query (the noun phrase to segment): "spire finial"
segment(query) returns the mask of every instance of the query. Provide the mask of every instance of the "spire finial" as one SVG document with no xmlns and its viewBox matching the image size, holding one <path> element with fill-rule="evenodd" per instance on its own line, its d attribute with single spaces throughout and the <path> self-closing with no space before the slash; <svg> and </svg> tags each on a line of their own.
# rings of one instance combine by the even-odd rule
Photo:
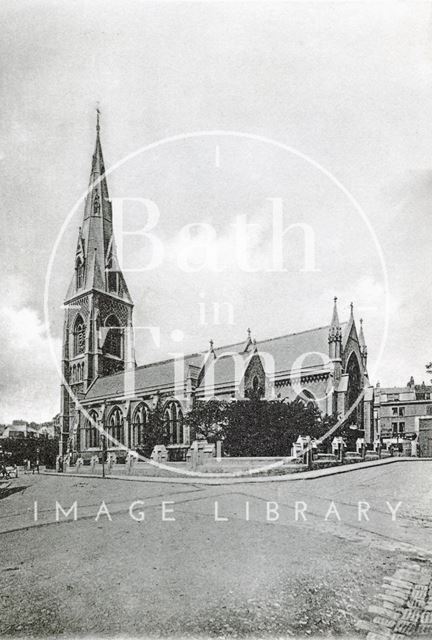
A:
<svg viewBox="0 0 432 640">
<path fill-rule="evenodd" d="M 209 342 L 210 347 L 210 351 L 213 351 L 214 342 L 213 339 L 210 339 Z"/>
<path fill-rule="evenodd" d="M 248 339 L 252 338 L 251 337 L 251 330 L 249 327 L 247 330 Z"/>
<path fill-rule="evenodd" d="M 350 304 L 350 308 L 351 316 L 353 316 L 353 311 L 354 305 L 352 301 Z"/>
<path fill-rule="evenodd" d="M 97 115 L 96 130 L 98 135 L 99 135 L 100 129 L 100 112 L 99 101 L 97 102 L 96 111 Z"/>
<path fill-rule="evenodd" d="M 330 332 L 334 332 L 338 329 L 339 329 L 340 325 L 337 308 L 337 299 L 338 299 L 335 295 L 334 300 L 334 304 L 332 318 L 330 328 Z"/>
<path fill-rule="evenodd" d="M 360 325 L 364 324 L 363 323 L 363 318 L 360 318 Z"/>
</svg>

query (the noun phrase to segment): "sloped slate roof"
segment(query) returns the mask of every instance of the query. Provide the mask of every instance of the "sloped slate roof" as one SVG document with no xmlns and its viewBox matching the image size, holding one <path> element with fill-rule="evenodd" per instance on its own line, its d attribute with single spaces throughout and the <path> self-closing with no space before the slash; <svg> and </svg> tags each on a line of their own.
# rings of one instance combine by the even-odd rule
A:
<svg viewBox="0 0 432 640">
<path fill-rule="evenodd" d="M 328 354 L 328 336 L 329 326 L 325 326 L 257 342 L 258 354 L 268 353 L 274 360 L 276 375 L 291 370 L 296 360 L 305 354 L 311 352 Z M 141 366 L 135 369 L 135 388 L 137 393 L 150 393 L 167 388 L 172 388 L 174 379 L 174 359 Z M 84 400 L 92 400 L 124 395 L 124 387 L 125 381 L 124 372 L 108 376 L 98 378 L 89 389 Z M 243 354 L 245 342 L 241 342 L 214 349 L 218 358 L 215 373 L 215 384 L 221 384 L 231 382 L 235 379 L 234 372 L 233 358 L 226 357 L 220 358 L 222 354 L 231 352 Z M 326 361 L 317 354 L 310 354 L 303 360 L 303 368 L 316 370 L 325 367 Z M 187 372 L 187 365 L 201 367 L 204 360 L 205 354 L 190 354 L 185 357 L 185 375 Z M 253 352 L 252 345 L 248 353 L 244 353 L 244 357 L 248 359 Z M 342 330 L 346 330 L 346 323 L 341 323 Z M 205 375 L 203 381 L 200 386 L 205 385 Z"/>
<path fill-rule="evenodd" d="M 248 359 L 254 355 L 253 351 L 240 353 L 236 352 L 235 358 L 228 355 L 221 354 L 215 359 L 208 363 L 205 374 L 198 388 L 203 388 L 209 385 L 213 387 L 229 383 L 239 383 L 243 377 L 247 364 Z M 234 351 L 230 347 L 229 352 Z"/>
<path fill-rule="evenodd" d="M 290 334 L 257 342 L 258 354 L 268 353 L 274 360 L 275 364 L 275 373 L 280 373 L 291 369 L 298 358 L 310 352 L 317 352 L 323 354 L 328 358 L 328 339 L 329 325 L 326 326 Z M 303 362 L 303 366 L 307 368 L 319 366 L 323 366 L 323 359 L 318 354 L 314 353 L 306 357 Z M 238 343 L 236 344 L 215 349 L 217 357 L 226 352 L 242 352 L 244 343 Z M 341 323 L 342 330 L 346 329 L 346 323 Z"/>
<path fill-rule="evenodd" d="M 172 388 L 175 375 L 174 365 L 176 360 L 167 360 L 137 367 L 134 371 L 135 377 L 135 389 L 137 393 L 143 392 L 152 393 L 160 390 L 162 391 L 167 387 Z M 85 401 L 116 396 L 123 396 L 125 392 L 125 373 L 121 372 L 110 376 L 98 377 L 89 389 L 85 397 Z M 195 354 L 185 357 L 185 375 L 187 375 L 187 365 L 200 365 L 202 358 L 202 354 Z"/>
</svg>

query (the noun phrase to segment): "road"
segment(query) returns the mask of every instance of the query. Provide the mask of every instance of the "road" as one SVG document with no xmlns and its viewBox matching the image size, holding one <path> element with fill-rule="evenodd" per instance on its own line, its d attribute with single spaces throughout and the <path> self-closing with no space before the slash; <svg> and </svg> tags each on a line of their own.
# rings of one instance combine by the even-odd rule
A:
<svg viewBox="0 0 432 640">
<path fill-rule="evenodd" d="M 311 480 L 217 486 L 170 484 L 39 475 L 27 475 L 13 481 L 10 491 L 0 502 L 1 585 L 0 630 L 1 636 L 64 635 L 193 636 L 232 637 L 253 636 L 366 637 L 366 632 L 355 627 L 375 602 L 385 576 L 392 576 L 408 559 L 420 559 L 426 572 L 432 566 L 427 556 L 432 553 L 432 462 L 412 460 Z M 56 522 L 56 500 L 66 512 L 76 500 L 77 519 L 60 513 Z"/>
</svg>

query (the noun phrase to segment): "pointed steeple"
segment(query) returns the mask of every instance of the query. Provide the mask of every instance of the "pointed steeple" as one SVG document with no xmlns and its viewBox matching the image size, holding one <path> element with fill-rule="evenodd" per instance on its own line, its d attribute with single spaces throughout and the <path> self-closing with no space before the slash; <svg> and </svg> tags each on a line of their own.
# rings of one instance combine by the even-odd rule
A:
<svg viewBox="0 0 432 640">
<path fill-rule="evenodd" d="M 251 330 L 249 327 L 247 330 L 247 337 L 246 341 L 244 345 L 243 352 L 247 352 L 252 344 L 251 334 Z"/>
<path fill-rule="evenodd" d="M 362 357 L 364 367 L 366 370 L 368 351 L 364 335 L 363 326 L 363 320 L 361 317 L 360 322 L 359 343 L 360 348 L 360 352 Z"/>
<path fill-rule="evenodd" d="M 82 227 L 79 232 L 77 255 L 75 265 L 75 275 L 67 294 L 67 300 L 84 291 L 94 289 L 113 294 L 130 303 L 132 302 L 127 286 L 117 260 L 115 241 L 113 234 L 112 207 L 109 197 L 100 134 L 100 111 L 97 107 L 95 150 L 93 154 L 90 173 L 89 187 L 85 202 Z"/>
<path fill-rule="evenodd" d="M 337 303 L 337 297 L 334 297 L 333 313 L 329 329 L 328 341 L 329 343 L 329 356 L 332 360 L 341 358 L 341 345 L 342 331 L 340 322 L 338 314 Z"/>
<path fill-rule="evenodd" d="M 361 317 L 360 322 L 359 343 L 362 348 L 365 347 L 366 347 L 366 345 L 363 328 L 363 320 Z"/>
<path fill-rule="evenodd" d="M 214 343 L 213 339 L 210 339 L 209 342 L 209 347 L 208 356 L 213 355 L 214 359 L 215 358 L 217 357 L 215 351 L 214 347 Z"/>
<path fill-rule="evenodd" d="M 340 327 L 340 323 L 338 314 L 337 303 L 337 298 L 335 295 L 334 299 L 333 314 L 332 316 L 331 327 L 337 328 Z"/>
</svg>

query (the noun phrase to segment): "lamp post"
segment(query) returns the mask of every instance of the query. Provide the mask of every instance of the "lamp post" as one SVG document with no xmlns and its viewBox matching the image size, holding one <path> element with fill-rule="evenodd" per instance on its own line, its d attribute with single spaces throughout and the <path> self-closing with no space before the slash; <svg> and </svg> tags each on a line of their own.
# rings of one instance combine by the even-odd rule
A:
<svg viewBox="0 0 432 640">
<path fill-rule="evenodd" d="M 102 434 L 101 436 L 102 448 L 102 477 L 105 478 L 105 459 L 106 443 L 106 439 L 105 434 Z"/>
</svg>

